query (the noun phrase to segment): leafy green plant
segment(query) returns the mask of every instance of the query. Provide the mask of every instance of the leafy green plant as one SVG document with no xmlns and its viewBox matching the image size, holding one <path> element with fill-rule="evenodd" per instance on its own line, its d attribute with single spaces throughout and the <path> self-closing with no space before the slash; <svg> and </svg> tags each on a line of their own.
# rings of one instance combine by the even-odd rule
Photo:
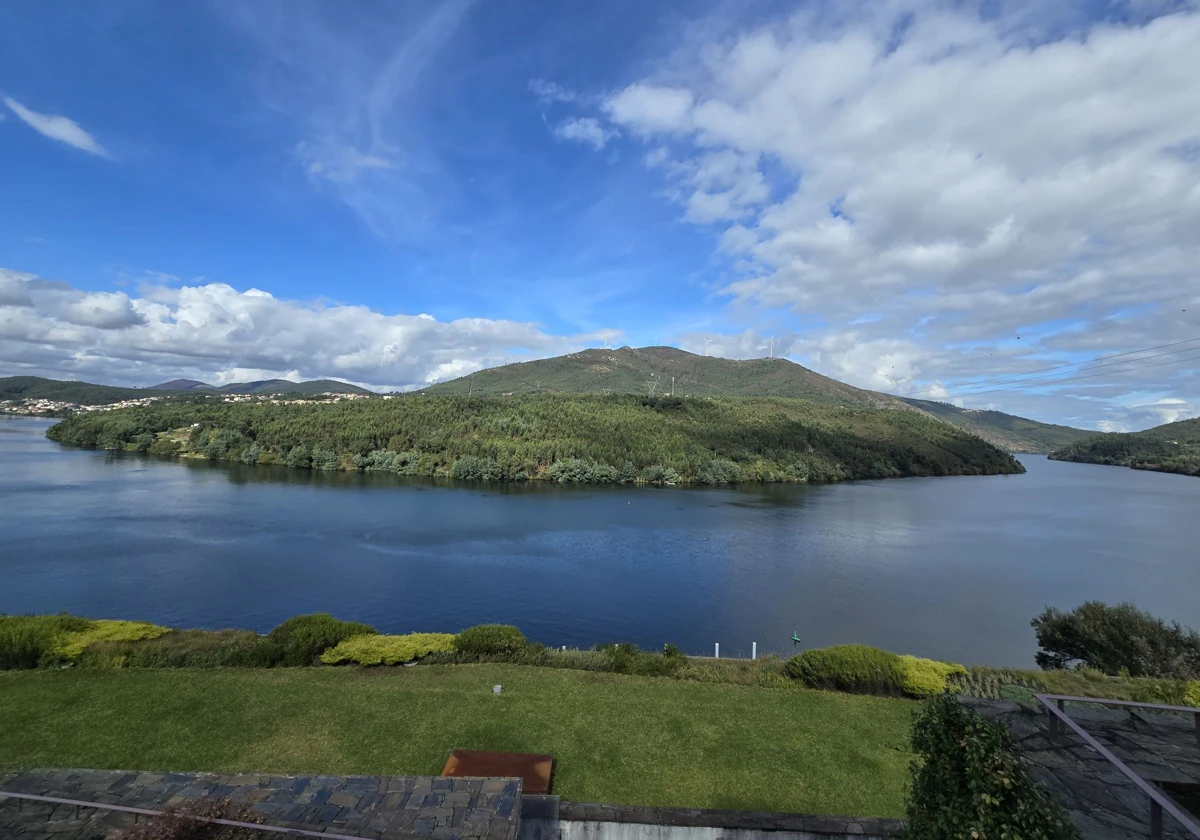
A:
<svg viewBox="0 0 1200 840">
<path fill-rule="evenodd" d="M 527 642 L 525 637 L 517 628 L 510 625 L 492 624 L 485 624 L 467 628 L 453 637 L 453 648 L 460 653 L 471 656 L 503 656 L 515 654 L 526 648 Z"/>
<path fill-rule="evenodd" d="M 355 636 L 377 633 L 371 625 L 355 622 L 341 621 L 326 612 L 296 616 L 285 621 L 272 630 L 267 640 L 279 648 L 278 664 L 284 666 L 303 666 L 313 664 L 322 653 L 342 642 Z"/>
<path fill-rule="evenodd" d="M 790 676 L 812 688 L 887 696 L 904 694 L 906 672 L 899 655 L 864 645 L 852 644 L 807 650 L 789 659 L 786 669 Z"/>
<path fill-rule="evenodd" d="M 1134 677 L 1154 677 L 1180 679 L 1200 679 L 1200 634 L 1175 622 L 1169 624 L 1127 603 L 1110 606 L 1100 601 L 1089 601 L 1067 614 L 1050 606 L 1032 621 L 1040 649 L 1036 655 L 1036 663 L 1043 669 L 1064 669 L 1080 663 L 1109 675 L 1127 674 Z"/>
<path fill-rule="evenodd" d="M 618 673 L 642 676 L 669 676 L 675 673 L 687 662 L 687 658 L 675 651 L 672 655 L 666 652 L 661 654 L 644 651 L 630 643 L 596 645 L 596 650 L 606 657 L 609 666 L 606 670 Z"/>
<path fill-rule="evenodd" d="M 174 630 L 154 638 L 131 641 L 108 641 L 92 644 L 84 650 L 77 661 L 78 668 L 196 668 L 203 669 L 221 667 L 271 667 L 279 661 L 281 650 L 279 646 L 251 631 L 239 630 Z"/>
<path fill-rule="evenodd" d="M 20 620 L 13 617 L 0 617 L 0 670 L 36 668 L 41 661 L 50 651 L 53 645 L 55 636 L 52 628 L 47 624 Z"/>
<path fill-rule="evenodd" d="M 453 650 L 454 635 L 442 633 L 415 633 L 397 636 L 379 635 L 359 635 L 346 640 L 321 654 L 320 661 L 325 664 L 334 665 L 351 663 L 364 666 L 401 664 L 415 660 L 435 652 L 448 652 Z"/>
<path fill-rule="evenodd" d="M 914 719 L 911 736 L 913 749 L 919 758 L 911 764 L 912 781 L 906 805 L 907 836 L 921 840 L 962 840 L 966 838 L 1020 838 L 1024 840 L 1077 840 L 1078 836 L 1064 811 L 1031 779 L 1011 751 L 1008 733 L 1001 725 L 983 719 L 962 706 L 951 695 L 943 694 L 926 701 Z"/>
<path fill-rule="evenodd" d="M 91 622 L 91 626 L 85 629 L 64 632 L 57 638 L 52 652 L 68 660 L 74 660 L 90 646 L 99 642 L 116 641 L 131 641 L 156 638 L 169 632 L 169 628 L 145 622 L 100 619 Z"/>
<path fill-rule="evenodd" d="M 951 677 L 957 675 L 966 675 L 967 669 L 961 665 L 920 658 L 909 655 L 901 655 L 899 658 L 903 674 L 902 687 L 905 693 L 913 697 L 931 696 L 943 693 L 947 688 Z"/>
<path fill-rule="evenodd" d="M 151 638 L 168 632 L 168 628 L 147 623 L 115 620 L 94 620 L 63 614 L 58 615 L 0 616 L 0 668 L 32 668 L 40 665 L 74 661 L 90 645 L 109 640 L 129 640 Z"/>
</svg>

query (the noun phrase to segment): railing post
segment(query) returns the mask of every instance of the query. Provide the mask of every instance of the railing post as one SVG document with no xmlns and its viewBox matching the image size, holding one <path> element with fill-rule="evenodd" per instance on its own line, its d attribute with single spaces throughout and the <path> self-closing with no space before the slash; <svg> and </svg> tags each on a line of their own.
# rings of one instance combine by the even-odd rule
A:
<svg viewBox="0 0 1200 840">
<path fill-rule="evenodd" d="M 719 643 L 715 643 L 714 659 L 715 658 L 719 658 Z"/>
<path fill-rule="evenodd" d="M 1151 840 L 1162 840 L 1163 834 L 1162 808 L 1160 803 L 1152 798 L 1151 802 L 1150 825 L 1150 836 Z"/>
<path fill-rule="evenodd" d="M 752 641 L 752 660 L 757 660 L 757 643 Z M 1198 714 L 1198 726 L 1200 726 L 1200 714 Z"/>
</svg>

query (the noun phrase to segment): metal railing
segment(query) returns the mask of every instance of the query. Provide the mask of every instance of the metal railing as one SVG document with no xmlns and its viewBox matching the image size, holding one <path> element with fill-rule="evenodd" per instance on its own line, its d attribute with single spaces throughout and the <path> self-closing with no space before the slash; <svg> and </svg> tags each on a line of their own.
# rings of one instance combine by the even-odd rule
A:
<svg viewBox="0 0 1200 840">
<path fill-rule="evenodd" d="M 87 808 L 135 814 L 135 820 L 141 817 L 155 817 L 164 815 L 163 811 L 136 807 L 4 791 L 0 791 L 0 801 L 7 799 L 17 799 L 19 809 L 24 801 L 29 801 L 59 805 L 75 806 L 77 814 L 80 808 Z M 325 838 L 329 840 L 362 840 L 361 836 L 356 836 L 246 822 L 187 814 L 178 814 L 177 816 L 199 822 L 285 835 L 289 837 L 304 837 Z"/>
<path fill-rule="evenodd" d="M 1045 706 L 1049 712 L 1050 734 L 1053 739 L 1061 733 L 1060 722 L 1071 729 L 1139 788 L 1150 800 L 1150 837 L 1154 840 L 1161 840 L 1163 833 L 1162 817 L 1164 810 L 1173 817 L 1194 837 L 1200 838 L 1200 827 L 1190 815 L 1180 809 L 1163 791 L 1141 777 L 1066 714 L 1065 702 L 1089 703 L 1110 706 L 1143 708 L 1152 710 L 1191 713 L 1195 715 L 1196 737 L 1200 743 L 1200 711 L 1193 707 L 1186 707 L 1051 694 L 1034 694 L 1035 698 Z"/>
</svg>

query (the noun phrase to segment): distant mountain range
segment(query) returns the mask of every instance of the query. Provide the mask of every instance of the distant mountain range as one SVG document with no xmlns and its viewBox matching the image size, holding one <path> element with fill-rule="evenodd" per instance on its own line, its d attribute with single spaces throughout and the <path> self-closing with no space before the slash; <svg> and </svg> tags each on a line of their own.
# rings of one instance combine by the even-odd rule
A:
<svg viewBox="0 0 1200 840">
<path fill-rule="evenodd" d="M 785 359 L 735 360 L 707 357 L 669 347 L 624 348 L 587 350 L 563 356 L 496 367 L 428 387 L 422 393 L 491 396 L 537 392 L 580 393 L 634 393 L 705 397 L 728 396 L 797 398 L 850 407 L 916 410 L 971 432 L 997 446 L 1012 452 L 1043 453 L 1097 433 L 1065 426 L 1046 424 L 996 411 L 973 411 L 938 402 L 903 398 L 850 386 Z"/>
<path fill-rule="evenodd" d="M 1056 450 L 1049 455 L 1053 459 L 1058 460 L 1131 467 L 1131 468 L 1176 473 L 1200 477 L 1200 417 L 1171 423 L 1134 433 L 1094 435 Z"/>
<path fill-rule="evenodd" d="M 993 410 L 981 410 L 961 408 L 947 403 L 909 398 L 900 398 L 907 404 L 973 433 L 997 446 L 1010 452 L 1025 453 L 1046 453 L 1079 440 L 1097 436 L 1097 432 L 1067 426 L 1048 424 Z"/>
<path fill-rule="evenodd" d="M 329 379 L 310 380 L 297 383 L 281 379 L 264 380 L 218 386 L 194 380 L 177 379 L 148 387 L 144 390 L 180 391 L 209 391 L 234 394 L 263 394 L 276 393 L 309 394 L 325 393 L 374 394 L 370 390 L 347 383 Z"/>
<path fill-rule="evenodd" d="M 176 393 L 203 392 L 245 394 L 287 393 L 292 394 L 342 393 L 371 394 L 368 390 L 346 383 L 325 379 L 297 383 L 279 379 L 226 385 L 219 388 L 192 380 L 174 380 L 145 388 L 128 388 L 73 381 L 62 381 L 30 376 L 0 378 L 0 400 L 41 399 L 73 403 L 79 405 L 102 405 L 132 399 Z"/>
</svg>

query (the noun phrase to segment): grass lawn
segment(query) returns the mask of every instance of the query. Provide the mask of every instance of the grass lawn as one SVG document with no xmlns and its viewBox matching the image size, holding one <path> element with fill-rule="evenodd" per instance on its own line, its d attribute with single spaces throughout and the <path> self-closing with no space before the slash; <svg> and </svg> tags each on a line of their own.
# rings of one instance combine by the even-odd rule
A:
<svg viewBox="0 0 1200 840">
<path fill-rule="evenodd" d="M 439 774 L 451 748 L 551 753 L 556 757 L 555 791 L 566 800 L 872 816 L 901 816 L 908 760 L 907 735 L 913 702 L 784 688 L 767 689 L 506 665 L 464 665 L 377 669 L 26 671 L 0 672 L 0 767 L 75 767 L 150 770 L 354 774 Z M 497 682 L 505 687 L 499 698 L 491 693 Z"/>
</svg>

